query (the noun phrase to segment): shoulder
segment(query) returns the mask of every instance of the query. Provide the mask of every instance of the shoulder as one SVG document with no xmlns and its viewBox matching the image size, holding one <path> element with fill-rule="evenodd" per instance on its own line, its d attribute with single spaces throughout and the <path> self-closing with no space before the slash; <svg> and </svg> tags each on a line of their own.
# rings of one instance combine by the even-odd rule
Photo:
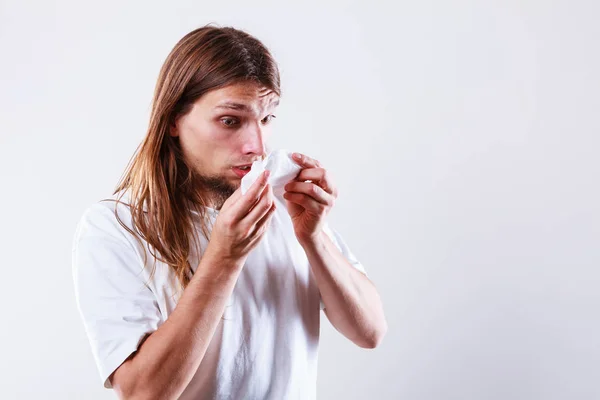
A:
<svg viewBox="0 0 600 400">
<path fill-rule="evenodd" d="M 118 242 L 128 247 L 137 247 L 136 240 L 133 233 L 128 230 L 134 231 L 132 221 L 131 209 L 128 204 L 128 198 L 119 199 L 115 195 L 104 199 L 99 200 L 85 208 L 78 221 L 73 239 L 73 247 L 83 240 L 90 241 L 104 242 L 109 241 L 114 243 Z"/>
</svg>

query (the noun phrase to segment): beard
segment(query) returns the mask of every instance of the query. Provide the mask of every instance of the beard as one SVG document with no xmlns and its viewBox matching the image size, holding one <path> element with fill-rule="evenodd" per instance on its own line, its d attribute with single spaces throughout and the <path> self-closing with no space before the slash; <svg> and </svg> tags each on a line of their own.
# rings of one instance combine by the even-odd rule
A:
<svg viewBox="0 0 600 400">
<path fill-rule="evenodd" d="M 220 210 L 226 200 L 238 189 L 241 184 L 241 182 L 237 184 L 233 184 L 223 176 L 217 175 L 207 175 L 196 173 L 196 177 L 203 191 L 208 198 L 212 202 L 213 206 L 216 210 Z"/>
</svg>

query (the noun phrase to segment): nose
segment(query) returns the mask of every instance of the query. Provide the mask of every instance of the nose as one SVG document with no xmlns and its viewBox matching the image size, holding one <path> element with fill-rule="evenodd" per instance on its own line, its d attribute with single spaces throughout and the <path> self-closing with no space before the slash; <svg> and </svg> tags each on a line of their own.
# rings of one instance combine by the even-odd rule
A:
<svg viewBox="0 0 600 400">
<path fill-rule="evenodd" d="M 243 142 L 244 142 L 242 150 L 244 155 L 259 155 L 262 159 L 267 150 L 266 145 L 266 141 L 264 133 L 261 127 L 249 128 L 244 137 Z"/>
</svg>

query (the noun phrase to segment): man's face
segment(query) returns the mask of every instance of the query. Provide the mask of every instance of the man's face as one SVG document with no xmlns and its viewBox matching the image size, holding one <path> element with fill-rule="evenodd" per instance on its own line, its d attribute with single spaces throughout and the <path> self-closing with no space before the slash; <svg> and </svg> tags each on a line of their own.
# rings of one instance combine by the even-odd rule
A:
<svg viewBox="0 0 600 400">
<path fill-rule="evenodd" d="M 200 177 L 209 194 L 216 209 L 220 209 L 222 204 L 241 184 L 240 171 L 233 167 L 249 164 L 266 156 L 268 151 L 266 143 L 270 135 L 273 115 L 279 101 L 276 93 L 252 83 L 239 83 L 208 92 L 199 98 L 188 113 L 177 120 L 176 126 L 171 132 L 172 137 L 178 135 L 184 156 Z"/>
</svg>

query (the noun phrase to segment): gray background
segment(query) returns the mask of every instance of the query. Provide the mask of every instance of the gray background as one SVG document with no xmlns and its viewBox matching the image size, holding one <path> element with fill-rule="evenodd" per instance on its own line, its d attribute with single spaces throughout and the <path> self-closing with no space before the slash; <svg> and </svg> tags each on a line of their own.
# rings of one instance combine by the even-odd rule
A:
<svg viewBox="0 0 600 400">
<path fill-rule="evenodd" d="M 382 295 L 390 329 L 379 349 L 361 350 L 338 333 L 324 317 L 317 386 L 320 399 L 600 399 L 599 245 L 599 70 L 600 8 L 595 1 L 522 1 L 316 2 L 293 6 L 272 2 L 88 2 L 71 0 L 58 2 L 5 0 L 0 3 L 0 172 L 1 176 L 0 233 L 2 256 L 0 354 L 0 397 L 8 399 L 110 399 L 115 395 L 102 387 L 75 303 L 71 272 L 71 240 L 82 209 L 110 194 L 146 129 L 153 89 L 161 64 L 172 47 L 186 32 L 210 22 L 246 29 L 270 47 L 281 68 L 284 95 L 274 126 L 272 146 L 303 152 L 317 158 L 332 174 L 341 194 L 329 219 L 364 265 Z"/>
</svg>

